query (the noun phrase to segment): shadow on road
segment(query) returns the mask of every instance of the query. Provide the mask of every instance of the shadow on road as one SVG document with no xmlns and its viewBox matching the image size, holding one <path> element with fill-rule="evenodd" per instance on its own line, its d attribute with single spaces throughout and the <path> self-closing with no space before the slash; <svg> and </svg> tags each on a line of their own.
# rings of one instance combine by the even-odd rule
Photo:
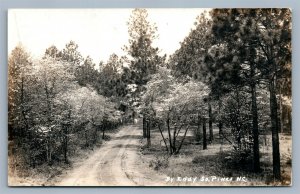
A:
<svg viewBox="0 0 300 194">
<path fill-rule="evenodd" d="M 132 144 L 128 144 L 125 146 L 122 144 L 119 144 L 115 145 L 111 148 L 120 148 L 124 147 L 129 148 L 139 148 L 139 145 Z"/>
<path fill-rule="evenodd" d="M 139 139 L 142 137 L 139 135 L 122 135 L 124 136 L 116 137 L 115 136 L 114 140 L 118 140 L 133 139 Z"/>
</svg>

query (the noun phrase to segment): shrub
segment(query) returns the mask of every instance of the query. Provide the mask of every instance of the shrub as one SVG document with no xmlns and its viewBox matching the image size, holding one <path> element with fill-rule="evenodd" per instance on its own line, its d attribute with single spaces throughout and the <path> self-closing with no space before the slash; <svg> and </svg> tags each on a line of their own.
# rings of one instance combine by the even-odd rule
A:
<svg viewBox="0 0 300 194">
<path fill-rule="evenodd" d="M 155 159 L 150 161 L 149 166 L 150 167 L 154 169 L 155 170 L 159 170 L 163 168 L 167 168 L 169 165 L 169 157 L 167 156 L 161 156 L 163 157 L 156 156 L 156 158 Z"/>
</svg>

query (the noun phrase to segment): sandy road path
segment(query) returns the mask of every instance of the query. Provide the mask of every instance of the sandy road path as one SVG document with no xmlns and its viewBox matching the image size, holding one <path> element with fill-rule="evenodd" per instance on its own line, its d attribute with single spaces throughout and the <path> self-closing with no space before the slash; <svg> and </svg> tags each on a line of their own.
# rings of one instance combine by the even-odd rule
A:
<svg viewBox="0 0 300 194">
<path fill-rule="evenodd" d="M 113 136 L 111 140 L 107 142 L 93 152 L 93 154 L 64 176 L 60 182 L 53 185 L 58 186 L 133 186 L 156 185 L 160 185 L 163 179 L 163 177 L 152 172 L 150 177 L 149 172 L 144 174 L 145 164 L 140 164 L 138 152 L 140 146 L 141 132 L 138 125 L 129 125 L 122 127 L 118 133 Z"/>
</svg>

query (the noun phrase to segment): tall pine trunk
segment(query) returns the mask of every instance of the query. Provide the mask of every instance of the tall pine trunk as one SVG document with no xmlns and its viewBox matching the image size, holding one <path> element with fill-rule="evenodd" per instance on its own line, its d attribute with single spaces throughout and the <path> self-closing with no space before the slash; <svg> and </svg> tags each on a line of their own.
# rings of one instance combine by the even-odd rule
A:
<svg viewBox="0 0 300 194">
<path fill-rule="evenodd" d="M 281 179 L 280 160 L 279 140 L 278 129 L 278 123 L 277 104 L 276 95 L 274 79 L 273 79 L 269 81 L 270 100 L 270 110 L 271 114 L 270 115 L 271 119 L 272 139 L 273 159 L 273 175 L 275 179 L 279 180 Z"/>
<path fill-rule="evenodd" d="M 284 122 L 283 108 L 282 97 L 281 86 L 280 84 L 279 91 L 279 116 L 280 126 L 280 130 L 279 130 L 282 134 L 284 131 L 284 125 L 283 121 Z"/>
<path fill-rule="evenodd" d="M 250 83 L 251 91 L 251 99 L 252 105 L 251 109 L 252 113 L 252 124 L 253 142 L 253 168 L 254 172 L 259 172 L 260 170 L 260 164 L 259 145 L 259 137 L 258 118 L 257 102 L 256 93 L 256 83 L 254 79 L 252 79 Z M 255 74 L 255 67 L 253 61 L 251 61 L 250 70 L 251 77 L 254 78 Z"/>
<path fill-rule="evenodd" d="M 251 85 L 251 91 L 252 109 L 252 122 L 253 142 L 254 140 L 253 149 L 253 167 L 255 172 L 258 172 L 260 169 L 260 165 L 259 146 L 259 138 L 258 119 L 257 105 L 256 94 L 256 85 L 257 84 L 253 83 Z"/>
<path fill-rule="evenodd" d="M 218 103 L 218 107 L 219 111 L 218 109 L 219 119 L 219 125 L 218 123 L 219 131 L 219 137 L 221 138 L 223 131 L 222 132 L 223 128 L 223 125 L 221 116 L 222 112 L 221 114 L 221 109 L 222 103 L 221 98 L 219 98 Z"/>
<path fill-rule="evenodd" d="M 206 118 L 203 118 L 203 150 L 207 149 L 207 144 L 206 129 Z"/>
<path fill-rule="evenodd" d="M 236 139 L 237 139 L 238 147 L 239 151 L 241 151 L 241 137 L 242 139 L 241 135 L 241 131 L 240 116 L 241 116 L 240 113 L 241 104 L 240 101 L 240 92 L 238 88 L 236 88 L 235 91 L 236 95 L 237 107 L 237 111 L 236 115 L 237 119 L 236 129 L 238 133 Z"/>
<path fill-rule="evenodd" d="M 143 118 L 143 138 L 146 138 L 147 137 L 146 132 L 147 128 L 146 130 L 146 120 L 144 115 Z"/>
<path fill-rule="evenodd" d="M 209 141 L 212 142 L 213 138 L 213 134 L 212 119 L 212 112 L 211 101 L 210 103 L 211 99 L 209 97 L 208 104 L 208 108 L 209 112 L 208 110 L 209 114 Z"/>
</svg>

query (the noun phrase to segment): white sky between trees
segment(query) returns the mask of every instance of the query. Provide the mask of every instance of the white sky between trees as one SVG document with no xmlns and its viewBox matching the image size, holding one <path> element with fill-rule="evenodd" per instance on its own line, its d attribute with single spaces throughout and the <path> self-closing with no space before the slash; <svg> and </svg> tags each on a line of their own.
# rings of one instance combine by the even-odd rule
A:
<svg viewBox="0 0 300 194">
<path fill-rule="evenodd" d="M 47 48 L 54 44 L 60 50 L 64 48 L 66 43 L 73 39 L 79 46 L 79 50 L 84 58 L 88 55 L 93 59 L 97 66 L 101 60 L 106 62 L 111 54 L 115 53 L 119 56 L 126 54 L 122 50 L 123 45 L 128 45 L 128 30 L 127 21 L 128 21 L 133 9 L 40 9 L 11 9 L 8 13 L 8 54 L 21 42 L 22 44 L 33 57 L 41 57 Z M 153 44 L 161 49 L 161 55 L 165 54 L 170 55 L 180 47 L 180 43 L 188 34 L 193 27 L 197 16 L 201 14 L 206 9 L 147 9 L 148 13 L 148 18 L 151 23 L 157 23 L 159 38 Z"/>
</svg>

